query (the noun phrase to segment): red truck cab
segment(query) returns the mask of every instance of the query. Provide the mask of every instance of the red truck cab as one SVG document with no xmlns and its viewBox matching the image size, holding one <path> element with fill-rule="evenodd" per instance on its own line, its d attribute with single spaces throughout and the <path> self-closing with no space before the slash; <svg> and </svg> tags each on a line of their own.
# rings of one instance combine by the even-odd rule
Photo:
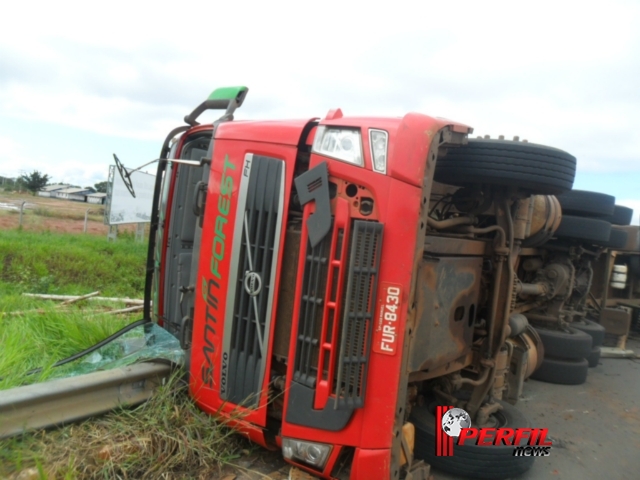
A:
<svg viewBox="0 0 640 480">
<path fill-rule="evenodd" d="M 282 450 L 286 460 L 322 478 L 422 478 L 429 468 L 413 460 L 414 427 L 408 415 L 420 385 L 446 375 L 450 391 L 474 384 L 468 411 L 486 419 L 499 409 L 511 359 L 518 362 L 511 370 L 521 372 L 535 346 L 524 330 L 508 327 L 514 269 L 504 260 L 516 261 L 518 244 L 509 207 L 528 198 L 529 193 L 500 194 L 505 174 L 521 180 L 520 170 L 496 176 L 498 194 L 477 201 L 449 202 L 444 216 L 438 221 L 431 216 L 443 199 L 451 199 L 458 188 L 434 183 L 435 163 L 450 150 L 460 151 L 472 129 L 456 122 L 414 113 L 397 118 L 344 116 L 338 108 L 323 118 L 274 121 L 230 121 L 247 94 L 245 86 L 217 90 L 185 119 L 188 125 L 172 130 L 163 146 L 154 202 L 148 268 L 147 301 L 145 313 L 179 338 L 187 355 L 191 394 L 199 408 L 219 417 L 263 447 Z M 198 115 L 210 108 L 227 109 L 222 118 L 210 125 L 197 124 Z M 480 213 L 487 228 L 473 228 Z M 509 382 L 522 386 L 524 372 Z M 483 191 L 460 189 L 463 194 L 481 195 Z M 432 428 L 423 426 L 421 435 L 433 435 Z M 488 394 L 493 406 L 480 408 Z M 529 186 L 545 190 L 535 179 Z M 531 462 L 517 467 L 524 472 Z M 446 182 L 457 185 L 455 175 Z M 524 152 L 539 147 L 525 145 Z"/>
</svg>

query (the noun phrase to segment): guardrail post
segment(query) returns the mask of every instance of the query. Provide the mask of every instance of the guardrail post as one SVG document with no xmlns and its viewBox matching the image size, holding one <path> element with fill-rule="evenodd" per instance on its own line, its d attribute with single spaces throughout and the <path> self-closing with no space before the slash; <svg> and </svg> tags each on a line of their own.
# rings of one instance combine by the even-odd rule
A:
<svg viewBox="0 0 640 480">
<path fill-rule="evenodd" d="M 117 225 L 109 225 L 109 231 L 107 237 L 107 241 L 114 241 L 114 243 L 117 239 L 118 229 Z"/>
<path fill-rule="evenodd" d="M 26 201 L 22 201 L 20 209 L 19 222 L 19 228 L 22 228 L 23 224 L 23 214 L 24 208 Z"/>
<path fill-rule="evenodd" d="M 144 240 L 145 228 L 145 224 L 143 223 L 138 223 L 136 227 L 135 241 L 138 242 L 142 243 Z"/>
</svg>

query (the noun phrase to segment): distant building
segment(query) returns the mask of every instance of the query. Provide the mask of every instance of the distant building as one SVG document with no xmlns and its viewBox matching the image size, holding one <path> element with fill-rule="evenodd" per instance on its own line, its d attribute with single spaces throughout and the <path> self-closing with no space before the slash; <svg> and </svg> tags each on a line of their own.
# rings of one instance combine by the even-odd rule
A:
<svg viewBox="0 0 640 480">
<path fill-rule="evenodd" d="M 61 199 L 77 201 L 81 202 L 85 202 L 87 194 L 91 193 L 91 190 L 84 188 L 79 188 L 74 187 L 70 188 L 63 188 L 65 189 L 55 191 L 55 197 Z"/>
<path fill-rule="evenodd" d="M 38 196 L 45 197 L 56 197 L 55 192 L 71 187 L 67 184 L 56 184 L 54 185 L 50 185 L 43 187 L 37 192 Z"/>
<path fill-rule="evenodd" d="M 104 204 L 106 199 L 106 193 L 103 193 L 98 192 L 94 193 L 90 193 L 86 195 L 86 200 L 88 203 L 95 204 Z"/>
</svg>

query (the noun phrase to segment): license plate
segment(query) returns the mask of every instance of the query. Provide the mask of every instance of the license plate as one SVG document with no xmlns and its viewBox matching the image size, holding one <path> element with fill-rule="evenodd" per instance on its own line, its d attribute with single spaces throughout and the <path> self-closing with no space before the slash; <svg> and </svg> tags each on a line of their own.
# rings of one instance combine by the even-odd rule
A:
<svg viewBox="0 0 640 480">
<path fill-rule="evenodd" d="M 400 285 L 384 282 L 382 282 L 378 298 L 374 331 L 373 351 L 377 353 L 389 355 L 395 355 L 399 334 L 399 320 L 401 312 L 401 306 L 402 294 Z"/>
</svg>

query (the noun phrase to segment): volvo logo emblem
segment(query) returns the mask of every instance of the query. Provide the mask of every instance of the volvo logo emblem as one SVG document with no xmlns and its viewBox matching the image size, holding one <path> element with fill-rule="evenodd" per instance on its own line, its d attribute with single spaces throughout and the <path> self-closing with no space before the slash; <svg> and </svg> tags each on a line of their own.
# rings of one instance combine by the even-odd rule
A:
<svg viewBox="0 0 640 480">
<path fill-rule="evenodd" d="M 257 272 L 247 271 L 244 278 L 244 286 L 245 290 L 250 296 L 254 297 L 258 295 L 261 291 L 262 287 L 262 281 L 260 276 Z"/>
</svg>

